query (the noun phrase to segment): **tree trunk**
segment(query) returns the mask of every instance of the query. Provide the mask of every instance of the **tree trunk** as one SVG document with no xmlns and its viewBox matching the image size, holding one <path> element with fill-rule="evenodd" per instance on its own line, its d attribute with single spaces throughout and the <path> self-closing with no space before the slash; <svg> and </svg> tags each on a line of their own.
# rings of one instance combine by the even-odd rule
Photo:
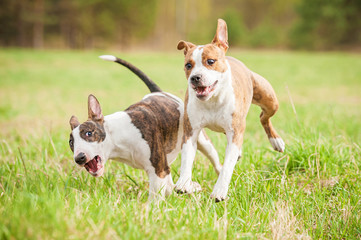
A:
<svg viewBox="0 0 361 240">
<path fill-rule="evenodd" d="M 16 14 L 16 18 L 15 16 L 16 22 L 17 35 L 16 37 L 17 45 L 21 47 L 25 47 L 26 45 L 26 29 L 23 17 L 24 13 L 25 6 L 23 6 L 27 3 L 24 1 L 18 1 L 15 8 Z"/>
<path fill-rule="evenodd" d="M 33 47 L 37 49 L 42 48 L 43 48 L 44 42 L 44 0 L 35 0 L 34 5 L 34 11 L 35 19 L 33 27 Z"/>
</svg>

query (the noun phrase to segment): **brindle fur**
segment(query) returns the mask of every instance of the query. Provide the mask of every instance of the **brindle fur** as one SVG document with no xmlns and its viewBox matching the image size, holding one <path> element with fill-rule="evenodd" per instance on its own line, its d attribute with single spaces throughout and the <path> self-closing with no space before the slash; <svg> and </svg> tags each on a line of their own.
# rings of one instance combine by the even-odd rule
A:
<svg viewBox="0 0 361 240">
<path fill-rule="evenodd" d="M 180 114 L 178 109 L 178 104 L 169 100 L 167 97 L 159 96 L 151 96 L 131 106 L 127 109 L 125 111 L 131 118 L 132 123 L 140 130 L 143 139 L 145 139 L 152 150 L 150 160 L 158 176 L 162 178 L 169 174 L 170 170 L 167 161 L 166 154 L 170 153 L 175 148 L 177 140 L 177 134 L 179 126 L 179 122 Z"/>
<path fill-rule="evenodd" d="M 79 129 L 80 135 L 85 141 L 90 142 L 99 142 L 97 143 L 103 142 L 106 136 L 106 134 L 104 128 L 103 123 L 96 122 L 91 120 L 88 120 L 79 126 Z M 91 136 L 86 136 L 87 131 L 92 133 Z"/>
</svg>

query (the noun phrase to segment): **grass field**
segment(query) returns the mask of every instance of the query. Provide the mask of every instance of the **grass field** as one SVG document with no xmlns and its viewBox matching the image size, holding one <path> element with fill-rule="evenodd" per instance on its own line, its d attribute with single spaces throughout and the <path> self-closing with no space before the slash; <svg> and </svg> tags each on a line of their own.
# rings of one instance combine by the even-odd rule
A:
<svg viewBox="0 0 361 240">
<path fill-rule="evenodd" d="M 216 180 L 216 175 L 209 161 L 198 152 L 193 173 L 194 179 L 202 185 L 203 191 L 193 195 L 172 195 L 158 206 L 147 206 L 148 188 L 147 177 L 143 171 L 130 168 L 123 164 L 109 161 L 103 178 L 95 178 L 75 165 L 68 143 L 70 131 L 69 119 L 74 113 L 83 122 L 87 117 L 87 97 L 91 92 L 99 99 L 105 115 L 121 110 L 142 98 L 148 91 L 144 84 L 127 70 L 118 65 L 100 60 L 96 56 L 104 54 L 114 54 L 133 63 L 149 75 L 164 90 L 183 98 L 187 83 L 182 69 L 183 57 L 181 52 L 163 53 L 125 53 L 94 51 L 90 52 L 10 50 L 1 49 L 0 54 L 0 239 L 245 239 L 361 239 L 361 231 L 361 56 L 356 54 L 255 51 L 239 51 L 230 53 L 241 60 L 250 68 L 267 78 L 275 88 L 280 102 L 280 108 L 273 120 L 274 125 L 287 144 L 285 153 L 273 152 L 258 118 L 260 110 L 253 105 L 247 118 L 247 126 L 243 148 L 243 158 L 236 165 L 227 201 L 215 204 L 209 197 Z M 223 161 L 226 142 L 224 136 L 208 131 Z M 172 166 L 174 182 L 178 179 L 180 162 L 179 158 Z"/>
</svg>

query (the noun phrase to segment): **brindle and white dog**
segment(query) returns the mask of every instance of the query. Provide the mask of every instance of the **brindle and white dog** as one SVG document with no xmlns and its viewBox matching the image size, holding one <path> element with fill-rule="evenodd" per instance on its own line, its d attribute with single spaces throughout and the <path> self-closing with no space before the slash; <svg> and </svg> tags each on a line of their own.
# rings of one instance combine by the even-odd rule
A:
<svg viewBox="0 0 361 240">
<path fill-rule="evenodd" d="M 149 198 L 152 199 L 157 195 L 163 196 L 171 193 L 174 187 L 169 166 L 176 158 L 180 151 L 183 134 L 183 117 L 184 107 L 183 103 L 179 98 L 168 93 L 162 92 L 160 88 L 140 70 L 126 61 L 112 56 L 107 55 L 99 57 L 105 60 L 116 62 L 128 68 L 143 80 L 152 93 L 145 96 L 143 100 L 130 106 L 126 110 L 103 116 L 100 104 L 94 95 L 88 95 L 88 120 L 81 124 L 75 116 L 71 116 L 70 123 L 72 131 L 70 135 L 69 145 L 74 154 L 75 162 L 86 169 L 93 177 L 103 176 L 106 160 L 113 159 L 122 162 L 136 168 L 145 170 L 149 177 Z M 210 159 L 217 173 L 221 170 L 218 155 L 211 142 L 202 130 L 198 138 L 198 149 Z"/>
<path fill-rule="evenodd" d="M 260 118 L 262 124 L 271 144 L 276 151 L 284 152 L 285 144 L 271 124 L 270 119 L 276 112 L 279 106 L 275 92 L 269 82 L 257 73 L 253 72 L 237 59 L 225 55 L 228 48 L 228 35 L 226 22 L 219 18 L 216 35 L 210 44 L 196 46 L 192 43 L 183 41 L 178 42 L 178 50 L 184 49 L 185 61 L 184 68 L 188 84 L 185 102 L 184 127 L 184 138 L 182 146 L 182 158 L 180 176 L 176 184 L 176 191 L 186 193 L 191 193 L 199 190 L 199 185 L 191 180 L 192 174 L 192 167 L 197 145 L 197 138 L 202 129 L 206 127 L 214 131 L 225 133 L 228 141 L 224 163 L 211 196 L 218 201 L 225 200 L 228 188 L 235 165 L 242 152 L 243 135 L 246 127 L 246 117 L 251 103 L 261 106 L 262 112 Z"/>
</svg>

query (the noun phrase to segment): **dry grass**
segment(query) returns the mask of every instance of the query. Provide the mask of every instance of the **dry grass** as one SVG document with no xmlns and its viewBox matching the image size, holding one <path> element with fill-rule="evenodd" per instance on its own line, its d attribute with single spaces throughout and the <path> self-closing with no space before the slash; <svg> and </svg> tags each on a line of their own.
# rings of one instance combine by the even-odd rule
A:
<svg viewBox="0 0 361 240">
<path fill-rule="evenodd" d="M 304 224 L 299 220 L 297 218 L 293 213 L 293 208 L 289 202 L 280 201 L 275 203 L 275 211 L 270 220 L 271 238 L 275 240 L 301 239 L 305 240 L 307 239 L 311 239 L 307 232 L 304 228 Z"/>
</svg>

